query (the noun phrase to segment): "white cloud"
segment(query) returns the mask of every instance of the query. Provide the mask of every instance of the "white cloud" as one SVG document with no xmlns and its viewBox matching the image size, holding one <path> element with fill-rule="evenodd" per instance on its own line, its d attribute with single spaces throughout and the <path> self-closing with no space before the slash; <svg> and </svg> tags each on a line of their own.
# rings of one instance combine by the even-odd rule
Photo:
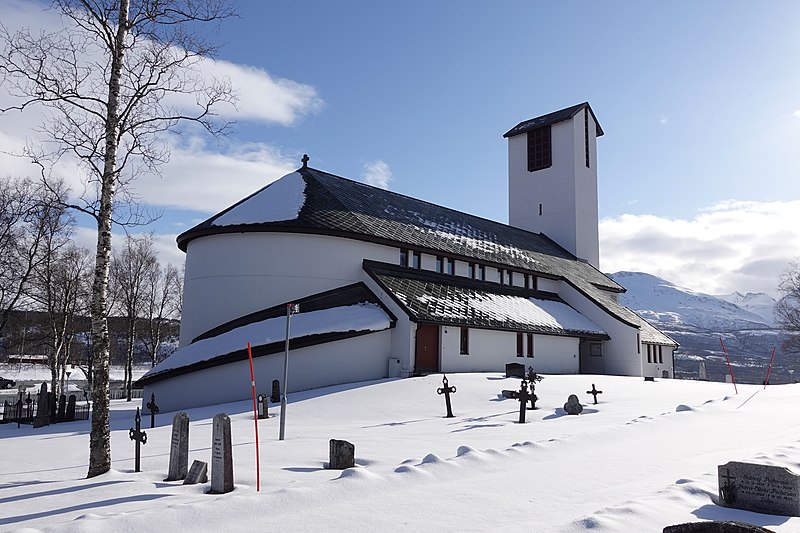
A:
<svg viewBox="0 0 800 533">
<path fill-rule="evenodd" d="M 800 254 L 800 234 L 795 229 L 800 226 L 800 200 L 780 202 L 726 201 L 715 204 L 701 211 L 690 220 L 659 217 L 652 215 L 626 215 L 603 219 L 600 223 L 601 266 L 604 272 L 639 271 L 650 273 L 682 286 L 706 293 L 721 294 L 733 292 L 764 292 L 776 297 L 780 274 L 792 259 Z"/>
<path fill-rule="evenodd" d="M 381 160 L 365 163 L 362 170 L 362 181 L 368 184 L 385 189 L 389 189 L 389 183 L 393 180 L 393 176 L 388 164 Z"/>
<path fill-rule="evenodd" d="M 658 116 L 658 120 L 659 124 L 666 124 L 669 122 L 669 118 L 665 115 L 661 114 Z"/>
<path fill-rule="evenodd" d="M 792 116 L 796 118 L 800 118 L 800 109 L 796 110 L 792 113 Z"/>
<path fill-rule="evenodd" d="M 155 251 L 162 265 L 172 264 L 178 267 L 182 266 L 185 260 L 185 254 L 179 250 L 176 244 L 176 234 L 161 234 L 157 233 L 153 235 Z M 72 239 L 76 245 L 90 250 L 93 258 L 96 247 L 97 233 L 96 228 L 90 227 L 78 227 Z M 124 244 L 125 233 L 115 229 L 112 238 L 112 246 L 115 251 L 119 251 Z M 140 236 L 143 234 L 133 233 L 132 236 Z"/>
</svg>

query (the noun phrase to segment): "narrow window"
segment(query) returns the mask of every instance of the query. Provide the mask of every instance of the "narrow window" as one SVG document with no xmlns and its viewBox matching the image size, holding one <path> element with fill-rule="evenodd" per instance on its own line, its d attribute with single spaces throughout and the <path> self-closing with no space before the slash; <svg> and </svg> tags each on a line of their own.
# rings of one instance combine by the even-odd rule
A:
<svg viewBox="0 0 800 533">
<path fill-rule="evenodd" d="M 469 329 L 465 327 L 460 327 L 460 354 L 465 355 L 469 354 Z"/>
<path fill-rule="evenodd" d="M 636 345 L 637 349 L 637 354 L 640 354 L 641 352 L 640 345 L 641 347 L 640 338 L 640 334 L 637 333 Z"/>
<path fill-rule="evenodd" d="M 539 216 L 542 216 L 543 212 L 543 205 L 541 202 L 539 205 L 538 212 Z"/>
<path fill-rule="evenodd" d="M 416 269 L 420 269 L 421 267 L 421 253 L 416 251 L 412 253 L 412 268 Z"/>
<path fill-rule="evenodd" d="M 602 344 L 600 343 L 590 343 L 590 356 L 597 357 L 601 357 L 602 355 Z"/>
<path fill-rule="evenodd" d="M 524 342 L 524 338 L 523 333 L 517 333 L 516 336 L 516 341 L 517 347 L 516 356 L 519 357 L 523 357 L 524 345 L 523 347 Z"/>
<path fill-rule="evenodd" d="M 589 140 L 589 121 L 588 108 L 584 108 L 584 123 L 585 129 L 584 133 L 585 141 L 585 164 L 587 168 L 590 168 Z"/>
<path fill-rule="evenodd" d="M 506 281 L 509 286 L 513 286 L 513 278 L 514 274 L 513 271 L 509 271 L 511 270 L 507 271 L 507 277 Z"/>
<path fill-rule="evenodd" d="M 659 363 L 663 363 L 663 359 L 662 346 L 659 345 L 658 348 L 658 355 Z"/>
<path fill-rule="evenodd" d="M 527 132 L 528 154 L 528 171 L 531 172 L 550 167 L 552 163 L 551 148 L 551 127 L 548 125 Z"/>
<path fill-rule="evenodd" d="M 400 265 L 405 267 L 408 266 L 408 250 L 406 249 L 400 249 Z"/>
<path fill-rule="evenodd" d="M 438 273 L 442 273 L 443 271 L 443 259 L 441 256 L 437 256 L 436 259 L 435 267 L 435 271 Z"/>
<path fill-rule="evenodd" d="M 528 333 L 527 336 L 527 357 L 532 358 L 534 357 L 534 337 L 532 333 Z"/>
<path fill-rule="evenodd" d="M 471 279 L 475 279 L 476 272 L 475 269 L 475 264 L 473 263 L 468 263 L 468 277 Z"/>
<path fill-rule="evenodd" d="M 446 273 L 451 276 L 455 274 L 455 260 L 451 258 L 447 258 L 446 269 Z"/>
<path fill-rule="evenodd" d="M 647 362 L 652 364 L 651 345 L 647 345 Z"/>
<path fill-rule="evenodd" d="M 524 274 L 524 288 L 526 289 L 530 289 L 530 275 L 526 274 Z"/>
<path fill-rule="evenodd" d="M 485 281 L 485 266 L 481 264 L 480 264 L 478 265 L 477 266 L 477 279 L 481 281 Z"/>
<path fill-rule="evenodd" d="M 504 273 L 503 269 L 499 269 L 498 267 L 497 272 L 497 282 L 502 285 L 504 282 Z"/>
</svg>

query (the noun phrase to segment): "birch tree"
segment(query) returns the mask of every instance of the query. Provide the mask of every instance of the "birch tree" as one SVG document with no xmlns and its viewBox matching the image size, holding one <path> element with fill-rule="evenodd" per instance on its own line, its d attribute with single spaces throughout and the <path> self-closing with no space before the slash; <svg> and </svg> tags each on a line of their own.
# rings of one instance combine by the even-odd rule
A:
<svg viewBox="0 0 800 533">
<path fill-rule="evenodd" d="M 180 278 L 181 274 L 177 267 L 171 264 L 164 266 L 159 266 L 151 271 L 145 282 L 146 288 L 145 325 L 146 329 L 142 338 L 150 358 L 151 367 L 155 366 L 159 359 L 159 347 L 170 329 L 169 326 L 171 322 L 178 319 L 180 315 L 180 297 L 181 287 Z"/>
<path fill-rule="evenodd" d="M 229 84 L 205 81 L 198 68 L 198 62 L 216 51 L 204 34 L 207 25 L 235 15 L 227 0 L 53 0 L 53 7 L 61 14 L 65 27 L 55 33 L 34 33 L 26 29 L 12 31 L 0 26 L 0 80 L 17 100 L 0 113 L 44 105 L 47 119 L 40 127 L 51 143 L 30 149 L 29 156 L 42 165 L 54 165 L 66 158 L 78 161 L 87 178 L 86 195 L 73 205 L 96 219 L 97 234 L 91 304 L 93 358 L 92 420 L 89 447 L 88 478 L 102 474 L 111 469 L 108 368 L 110 343 L 107 318 L 109 272 L 113 223 L 118 220 L 115 208 L 133 180 L 144 172 L 156 172 L 169 155 L 164 134 L 186 121 L 200 125 L 214 135 L 226 128 L 215 119 L 216 105 L 233 99 Z M 177 96 L 195 94 L 197 108 L 189 113 L 174 105 Z"/>
<path fill-rule="evenodd" d="M 789 352 L 800 353 L 800 259 L 796 259 L 789 264 L 782 274 L 778 289 L 783 295 L 776 305 L 775 312 L 782 330 L 789 334 L 784 341 L 784 349 Z"/>
</svg>

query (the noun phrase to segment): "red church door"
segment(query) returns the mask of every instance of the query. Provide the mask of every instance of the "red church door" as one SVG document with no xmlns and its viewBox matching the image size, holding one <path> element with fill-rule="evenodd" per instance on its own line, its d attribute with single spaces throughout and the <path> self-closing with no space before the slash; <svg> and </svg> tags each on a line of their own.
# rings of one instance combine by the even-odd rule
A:
<svg viewBox="0 0 800 533">
<path fill-rule="evenodd" d="M 418 324 L 416 332 L 416 349 L 415 364 L 417 372 L 428 373 L 439 371 L 439 326 L 428 324 Z"/>
</svg>

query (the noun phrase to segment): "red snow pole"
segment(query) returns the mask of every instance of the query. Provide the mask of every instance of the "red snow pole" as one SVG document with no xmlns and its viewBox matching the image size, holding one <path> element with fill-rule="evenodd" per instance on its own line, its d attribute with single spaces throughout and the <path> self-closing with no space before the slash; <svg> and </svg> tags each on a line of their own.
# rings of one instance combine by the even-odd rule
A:
<svg viewBox="0 0 800 533">
<path fill-rule="evenodd" d="M 773 349 L 772 356 L 768 367 L 768 371 L 764 382 L 764 389 L 766 389 L 771 371 L 771 367 L 773 363 L 776 351 L 776 345 Z"/>
<path fill-rule="evenodd" d="M 735 390 L 735 391 L 738 396 L 738 390 L 736 384 L 735 377 L 733 373 L 732 369 L 727 352 L 726 350 L 721 335 L 719 338 L 726 360 Z"/>
<path fill-rule="evenodd" d="M 250 368 L 251 382 L 254 414 L 255 436 L 256 460 L 257 491 L 260 491 L 260 467 L 259 452 L 258 429 L 258 420 L 257 411 L 256 394 L 252 354 L 250 343 L 248 341 L 247 346 Z"/>
</svg>

